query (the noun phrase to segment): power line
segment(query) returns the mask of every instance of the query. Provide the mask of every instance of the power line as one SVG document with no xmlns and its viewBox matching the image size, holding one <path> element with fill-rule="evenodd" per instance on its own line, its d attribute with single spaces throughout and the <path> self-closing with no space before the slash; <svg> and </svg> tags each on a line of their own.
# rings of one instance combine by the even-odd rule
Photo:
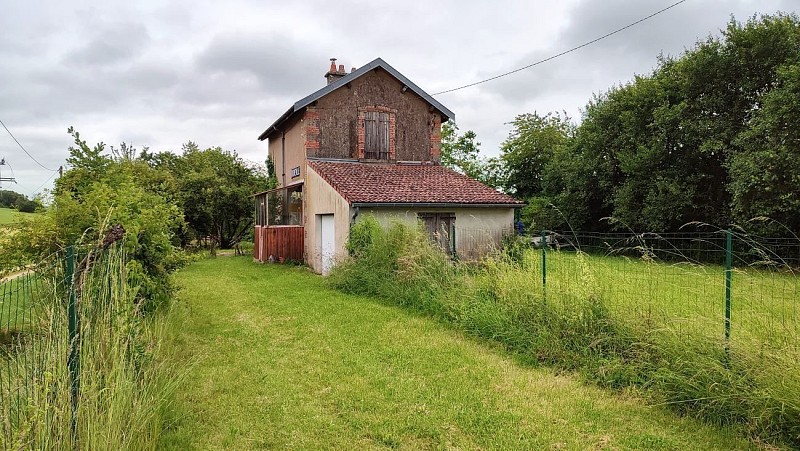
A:
<svg viewBox="0 0 800 451">
<path fill-rule="evenodd" d="M 36 189 L 28 196 L 32 200 L 40 191 L 57 173 L 57 171 L 56 171 Z"/>
<path fill-rule="evenodd" d="M 0 165 L 3 165 L 8 166 L 8 167 L 11 172 L 12 179 L 13 178 L 15 178 L 15 175 L 12 166 L 3 158 L 1 159 L 0 160 Z"/>
<path fill-rule="evenodd" d="M 681 0 L 643 18 L 611 32 L 575 47 L 520 68 L 504 73 L 479 81 L 436 93 L 432 95 L 438 95 L 452 92 L 474 86 L 504 77 L 530 68 L 565 55 L 602 40 L 634 26 L 660 14 L 683 3 L 688 0 Z"/>
<path fill-rule="evenodd" d="M 51 169 L 45 166 L 41 163 L 28 152 L 16 138 L 0 119 L 0 123 L 3 127 L 17 144 L 30 158 L 40 166 L 48 171 L 57 172 L 57 170 Z"/>
</svg>

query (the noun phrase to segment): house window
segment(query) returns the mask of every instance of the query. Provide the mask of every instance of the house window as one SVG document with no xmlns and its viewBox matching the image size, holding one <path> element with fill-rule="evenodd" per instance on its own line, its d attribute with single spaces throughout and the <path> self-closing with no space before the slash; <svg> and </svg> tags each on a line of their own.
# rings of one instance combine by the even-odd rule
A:
<svg viewBox="0 0 800 451">
<path fill-rule="evenodd" d="M 418 217 L 422 222 L 430 237 L 431 241 L 441 247 L 444 252 L 451 254 L 454 248 L 454 236 L 453 231 L 455 223 L 455 213 L 419 213 Z"/>
<path fill-rule="evenodd" d="M 395 159 L 396 142 L 395 137 L 396 110 L 380 106 L 360 107 L 358 116 L 359 122 L 359 130 L 357 155 L 359 159 L 374 160 L 381 160 L 386 161 Z"/>
</svg>

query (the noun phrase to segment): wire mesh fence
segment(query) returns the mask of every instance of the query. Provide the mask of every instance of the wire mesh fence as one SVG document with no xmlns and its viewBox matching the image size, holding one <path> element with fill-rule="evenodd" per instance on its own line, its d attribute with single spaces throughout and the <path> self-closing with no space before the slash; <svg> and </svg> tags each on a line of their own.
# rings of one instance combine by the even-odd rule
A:
<svg viewBox="0 0 800 451">
<path fill-rule="evenodd" d="M 731 339 L 755 349 L 765 347 L 799 350 L 797 339 L 800 335 L 800 278 L 797 273 L 800 268 L 800 240 L 766 238 L 728 230 L 705 232 L 662 234 L 555 232 L 546 231 L 537 239 L 543 259 L 536 259 L 533 270 L 542 272 L 548 294 L 586 295 L 587 286 L 617 316 L 641 327 L 669 331 L 688 338 L 703 338 L 715 341 Z"/>
<path fill-rule="evenodd" d="M 52 255 L 36 265 L 5 276 L 0 283 L 0 449 L 79 449 L 81 432 L 86 430 L 81 412 L 101 407 L 103 402 L 96 399 L 97 375 L 109 375 L 102 367 L 110 364 L 120 352 L 124 355 L 128 350 L 118 348 L 114 333 L 125 326 L 131 312 L 119 311 L 126 298 L 122 251 L 115 248 L 70 248 Z M 81 391 L 81 382 L 88 387 Z"/>
<path fill-rule="evenodd" d="M 69 350 L 67 323 L 67 312 L 65 306 L 65 259 L 63 254 L 55 254 L 34 267 L 9 275 L 0 282 L 2 297 L 0 301 L 0 430 L 0 439 L 3 449 L 10 449 L 26 442 L 25 431 L 35 423 L 38 429 L 51 431 L 57 441 L 61 430 L 69 431 L 70 423 L 62 423 L 63 415 L 59 415 L 55 409 L 42 413 L 35 407 L 44 404 L 58 405 L 59 393 L 68 394 L 70 381 L 64 365 L 53 361 L 54 357 L 66 361 Z M 68 404 L 59 407 L 67 408 Z"/>
</svg>

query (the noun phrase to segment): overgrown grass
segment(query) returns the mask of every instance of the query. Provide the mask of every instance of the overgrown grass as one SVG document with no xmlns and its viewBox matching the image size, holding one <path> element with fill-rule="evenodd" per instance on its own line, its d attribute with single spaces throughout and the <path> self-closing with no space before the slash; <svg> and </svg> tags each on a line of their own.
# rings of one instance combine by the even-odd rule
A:
<svg viewBox="0 0 800 451">
<path fill-rule="evenodd" d="M 566 251 L 549 251 L 547 255 L 547 279 L 550 290 L 558 296 L 581 296 L 585 289 L 580 282 L 589 272 L 594 293 L 601 298 L 614 316 L 623 317 L 644 327 L 660 329 L 666 327 L 678 334 L 694 338 L 702 334 L 704 341 L 722 338 L 725 317 L 724 268 L 718 265 L 703 265 L 684 263 L 663 263 L 626 257 L 589 255 Z M 734 343 L 767 343 L 796 353 L 800 335 L 800 277 L 787 268 L 768 270 L 756 266 L 735 268 L 732 277 L 732 337 Z M 541 250 L 527 252 L 520 265 L 536 279 L 531 282 L 538 295 L 543 296 L 541 279 L 542 269 Z"/>
<path fill-rule="evenodd" d="M 526 251 L 512 256 L 499 254 L 478 264 L 454 263 L 431 245 L 421 233 L 398 224 L 384 231 L 368 218 L 354 227 L 351 243 L 352 258 L 337 266 L 330 279 L 331 285 L 346 292 L 377 296 L 422 311 L 452 323 L 474 335 L 498 341 L 527 359 L 578 372 L 604 387 L 638 390 L 653 400 L 720 425 L 738 424 L 757 440 L 800 446 L 800 368 L 796 349 L 779 340 L 775 346 L 751 338 L 765 336 L 757 327 L 740 331 L 727 350 L 722 338 L 722 312 L 709 316 L 694 308 L 707 309 L 706 298 L 689 297 L 682 303 L 674 303 L 675 293 L 655 275 L 667 269 L 660 264 L 636 262 L 636 270 L 621 277 L 616 259 L 591 257 L 580 253 L 550 255 L 546 298 L 543 291 L 539 255 Z M 700 292 L 714 284 L 703 282 L 709 275 L 701 272 L 680 282 Z M 772 311 L 781 318 L 786 318 L 786 308 L 777 307 Z M 716 306 L 722 301 L 722 289 L 712 295 Z M 758 283 L 750 283 L 755 294 L 764 287 Z M 788 300 L 775 300 L 778 306 L 792 305 Z M 792 279 L 779 278 L 780 283 L 797 283 Z"/>
<path fill-rule="evenodd" d="M 523 364 L 490 341 L 470 338 L 429 318 L 369 297 L 348 295 L 326 287 L 324 279 L 299 266 L 253 264 L 250 257 L 222 257 L 196 262 L 176 274 L 181 290 L 176 305 L 183 316 L 176 351 L 194 366 L 180 390 L 175 410 L 176 421 L 159 445 L 160 449 L 560 449 L 746 449 L 752 444 L 732 430 L 711 427 L 687 418 L 679 418 L 662 407 L 649 407 L 634 396 L 618 396 L 582 383 L 577 377 Z"/>
<path fill-rule="evenodd" d="M 143 318 L 134 302 L 136 286 L 130 284 L 124 269 L 125 257 L 119 249 L 97 257 L 83 277 L 76 279 L 80 342 L 78 366 L 80 375 L 75 400 L 71 396 L 71 379 L 68 364 L 69 347 L 68 320 L 63 279 L 63 255 L 54 256 L 47 267 L 39 266 L 30 272 L 4 284 L 10 288 L 3 292 L 2 306 L 10 309 L 12 300 L 22 313 L 0 325 L 0 330 L 15 332 L 0 350 L 0 449 L 40 449 L 44 450 L 109 449 L 141 450 L 154 449 L 164 424 L 166 411 L 178 381 L 178 370 L 163 339 L 171 316 L 166 311 Z M 73 431 L 73 400 L 76 406 Z"/>
</svg>

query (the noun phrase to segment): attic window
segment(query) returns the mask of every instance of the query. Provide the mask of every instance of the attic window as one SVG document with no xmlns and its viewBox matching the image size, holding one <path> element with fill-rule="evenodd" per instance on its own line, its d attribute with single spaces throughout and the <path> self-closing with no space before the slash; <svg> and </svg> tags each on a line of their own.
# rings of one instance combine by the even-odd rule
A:
<svg viewBox="0 0 800 451">
<path fill-rule="evenodd" d="M 359 128 L 358 145 L 357 154 L 359 159 L 388 161 L 395 159 L 395 136 L 396 110 L 385 107 L 377 106 L 371 106 L 369 107 L 359 108 L 358 121 Z"/>
</svg>

